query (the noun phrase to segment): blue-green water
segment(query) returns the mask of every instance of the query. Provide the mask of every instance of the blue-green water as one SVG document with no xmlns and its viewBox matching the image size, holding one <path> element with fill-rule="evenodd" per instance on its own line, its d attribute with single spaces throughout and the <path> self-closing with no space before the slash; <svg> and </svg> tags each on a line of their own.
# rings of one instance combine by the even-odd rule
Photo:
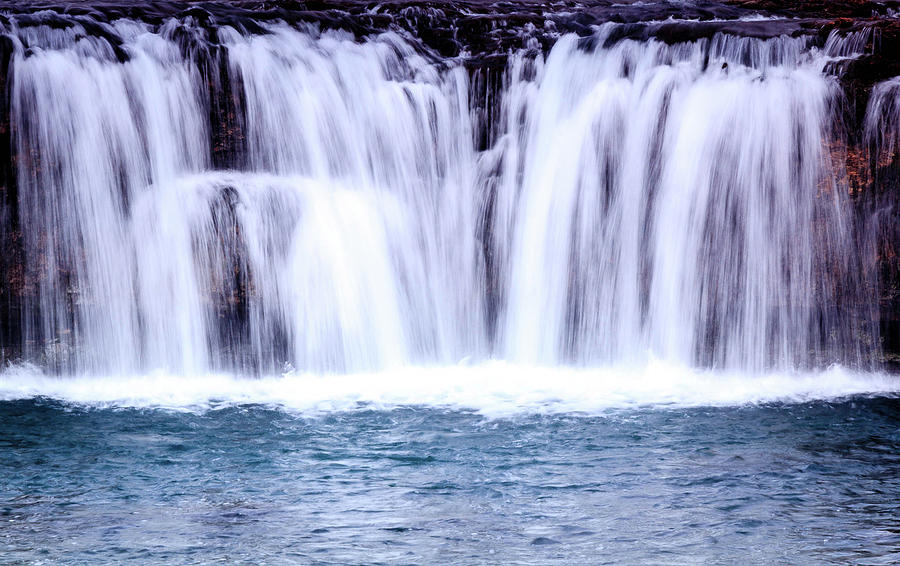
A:
<svg viewBox="0 0 900 566">
<path fill-rule="evenodd" d="M 900 562 L 900 398 L 891 395 L 798 403 L 776 403 L 720 407 L 670 407 L 611 409 L 594 415 L 521 413 L 496 419 L 464 410 L 407 406 L 382 411 L 364 407 L 309 416 L 256 404 L 195 411 L 128 408 L 99 408 L 38 398 L 0 402 L 0 562 L 7 564 L 57 563 L 250 564 L 735 564 L 894 564 Z"/>
</svg>

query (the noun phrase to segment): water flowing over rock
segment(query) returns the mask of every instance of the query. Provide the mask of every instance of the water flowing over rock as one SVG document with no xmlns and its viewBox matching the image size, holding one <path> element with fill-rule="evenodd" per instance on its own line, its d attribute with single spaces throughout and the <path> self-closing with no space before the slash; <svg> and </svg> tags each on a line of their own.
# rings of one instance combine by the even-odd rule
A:
<svg viewBox="0 0 900 566">
<path fill-rule="evenodd" d="M 252 3 L 138 6 L 111 4 L 0 6 L 0 150 L 2 277 L 0 284 L 0 342 L 4 357 L 32 361 L 59 373 L 224 372 L 267 374 L 285 371 L 352 372 L 499 358 L 523 364 L 597 366 L 661 359 L 678 364 L 754 371 L 839 364 L 868 367 L 898 351 L 898 216 L 900 87 L 888 49 L 897 36 L 895 3 L 846 2 L 828 8 L 799 2 L 790 9 L 766 2 L 602 4 L 584 10 L 568 5 L 449 3 Z"/>
</svg>

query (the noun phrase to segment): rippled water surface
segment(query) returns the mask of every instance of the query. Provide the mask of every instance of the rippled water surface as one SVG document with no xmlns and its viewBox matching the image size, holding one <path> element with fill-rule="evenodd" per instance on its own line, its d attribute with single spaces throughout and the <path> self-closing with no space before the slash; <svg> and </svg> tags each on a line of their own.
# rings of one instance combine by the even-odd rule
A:
<svg viewBox="0 0 900 566">
<path fill-rule="evenodd" d="M 900 399 L 890 395 L 815 402 L 721 407 L 613 409 L 593 415 L 527 413 L 493 419 L 469 411 L 409 406 L 380 411 L 365 407 L 310 416 L 254 404 L 199 411 L 88 407 L 40 398 L 0 401 L 0 563 L 284 564 L 408 564 L 790 563 L 890 564 L 900 562 Z"/>
</svg>

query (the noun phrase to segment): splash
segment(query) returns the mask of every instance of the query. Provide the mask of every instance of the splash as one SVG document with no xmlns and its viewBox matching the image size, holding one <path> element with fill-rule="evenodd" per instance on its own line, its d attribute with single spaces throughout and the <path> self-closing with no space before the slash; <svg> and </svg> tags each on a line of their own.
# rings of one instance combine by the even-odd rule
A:
<svg viewBox="0 0 900 566">
<path fill-rule="evenodd" d="M 335 375 L 296 373 L 253 379 L 221 374 L 186 376 L 157 372 L 131 376 L 54 377 L 42 374 L 35 366 L 15 366 L 0 375 L 0 400 L 7 401 L 46 397 L 84 408 L 143 408 L 198 412 L 255 404 L 306 416 L 345 411 L 388 410 L 403 406 L 419 406 L 451 410 L 474 411 L 491 418 L 540 413 L 577 413 L 591 416 L 639 408 L 664 409 L 698 407 L 725 407 L 772 403 L 800 403 L 841 399 L 853 396 L 897 396 L 900 392 L 896 378 L 886 374 L 856 372 L 837 367 L 813 372 L 773 372 L 751 376 L 743 372 L 714 372 L 654 361 L 644 365 L 585 369 L 569 368 L 538 368 L 497 361 L 473 366 L 407 367 L 396 370 Z"/>
</svg>

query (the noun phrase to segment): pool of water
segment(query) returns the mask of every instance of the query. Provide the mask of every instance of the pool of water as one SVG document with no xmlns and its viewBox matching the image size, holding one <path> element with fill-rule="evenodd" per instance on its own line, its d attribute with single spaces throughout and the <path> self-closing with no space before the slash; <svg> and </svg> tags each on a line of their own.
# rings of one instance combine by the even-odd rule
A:
<svg viewBox="0 0 900 566">
<path fill-rule="evenodd" d="M 199 409 L 133 407 L 60 401 L 41 396 L 0 401 L 0 563 L 307 564 L 734 564 L 896 564 L 900 560 L 900 398 L 890 392 L 819 400 L 737 404 L 730 406 L 634 406 L 586 412 L 521 410 L 498 416 L 462 408 L 416 405 L 379 407 L 363 402 L 352 408 L 311 413 L 263 404 L 231 404 Z"/>
</svg>

